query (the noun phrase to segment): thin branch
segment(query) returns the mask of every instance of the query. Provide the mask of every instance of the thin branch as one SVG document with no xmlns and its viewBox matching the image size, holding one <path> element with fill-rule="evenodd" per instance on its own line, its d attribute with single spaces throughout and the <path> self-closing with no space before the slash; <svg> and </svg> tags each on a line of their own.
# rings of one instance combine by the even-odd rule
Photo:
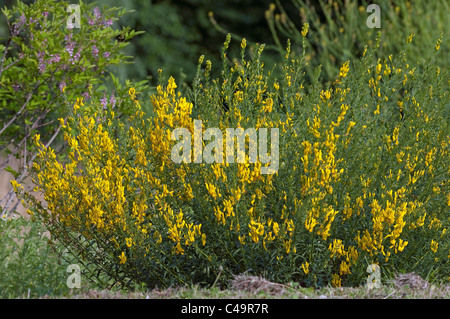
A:
<svg viewBox="0 0 450 319">
<path fill-rule="evenodd" d="M 0 69 L 0 76 L 1 74 L 1 73 L 9 68 L 21 60 L 22 59 L 18 59 L 14 61 L 5 67 L 6 68 Z"/>
<path fill-rule="evenodd" d="M 14 192 L 13 188 L 11 188 L 7 195 L 1 200 L 0 199 L 0 204 L 6 200 L 7 200 L 7 204 L 3 207 L 2 211 L 1 216 L 7 214 L 7 209 L 11 203 L 17 196 Z M 35 152 L 33 156 L 32 156 L 23 170 L 17 179 L 15 180 L 19 183 L 21 183 L 24 179 L 25 178 L 29 168 L 38 154 L 38 152 Z M 61 130 L 61 126 L 60 125 L 51 138 L 45 145 L 46 148 L 50 146 L 56 138 Z"/>
<path fill-rule="evenodd" d="M 30 92 L 29 92 L 26 99 L 25 103 L 23 104 L 21 108 L 11 119 L 8 123 L 4 125 L 4 126 L 0 131 L 0 135 L 14 122 L 23 111 L 31 99 L 34 90 Z"/>
<path fill-rule="evenodd" d="M 11 37 L 9 37 L 7 42 L 5 48 L 2 59 L 0 63 L 0 77 L 2 74 L 3 70 L 3 66 L 6 56 L 7 52 L 9 51 L 9 47 L 11 43 Z"/>
<path fill-rule="evenodd" d="M 21 147 L 23 143 L 26 143 L 26 138 L 27 140 L 30 136 L 32 131 L 37 128 L 40 127 L 45 126 L 43 125 L 37 125 L 41 120 L 45 118 L 45 117 L 49 111 L 50 110 L 47 110 L 38 117 L 31 127 L 29 131 L 25 136 L 16 146 L 17 150 L 11 153 L 0 165 L 0 170 L 4 168 L 11 159 L 17 152 Z"/>
</svg>

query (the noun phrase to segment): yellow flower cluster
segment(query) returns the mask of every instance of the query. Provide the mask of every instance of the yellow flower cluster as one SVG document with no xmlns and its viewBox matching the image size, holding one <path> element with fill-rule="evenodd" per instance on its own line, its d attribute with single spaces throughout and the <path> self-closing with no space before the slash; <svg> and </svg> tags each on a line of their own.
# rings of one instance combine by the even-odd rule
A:
<svg viewBox="0 0 450 319">
<path fill-rule="evenodd" d="M 303 170 L 304 174 L 301 175 L 301 195 L 311 197 L 311 208 L 308 212 L 305 222 L 305 228 L 312 233 L 316 225 L 320 228 L 316 231 L 325 241 L 330 234 L 331 225 L 338 212 L 330 205 L 320 205 L 320 203 L 327 195 L 333 193 L 333 184 L 339 181 L 344 169 L 338 169 L 335 155 L 337 150 L 337 143 L 340 136 L 334 133 L 335 128 L 339 127 L 345 116 L 349 106 L 343 104 L 341 107 L 341 112 L 336 121 L 332 121 L 328 127 L 321 124 L 319 117 L 314 117 L 314 123 L 311 125 L 308 118 L 307 124 L 311 132 L 316 139 L 324 138 L 322 143 L 318 142 L 311 143 L 307 140 L 303 142 L 303 156 L 300 158 L 303 163 Z M 317 112 L 320 112 L 320 106 L 316 105 Z"/>
<path fill-rule="evenodd" d="M 171 77 L 166 89 L 158 87 L 158 94 L 153 97 L 153 103 L 158 114 L 153 123 L 143 121 L 143 115 L 134 87 L 129 90 L 130 99 L 134 103 L 136 111 L 132 118 L 137 124 L 125 130 L 124 126 L 119 127 L 125 132 L 128 139 L 128 149 L 124 155 L 120 141 L 111 134 L 111 119 L 106 123 L 95 123 L 96 113 L 93 117 L 83 116 L 68 119 L 64 137 L 69 147 L 69 162 L 64 165 L 58 162 L 53 150 L 44 146 L 39 139 L 39 134 L 35 138 L 35 143 L 41 149 L 34 167 L 38 172 L 37 177 L 38 183 L 43 190 L 48 207 L 47 220 L 58 223 L 90 237 L 97 235 L 103 238 L 119 251 L 119 261 L 123 264 L 130 260 L 126 250 L 139 246 L 149 253 L 151 246 L 160 245 L 163 240 L 162 234 L 167 233 L 167 238 L 173 242 L 172 251 L 176 254 L 183 254 L 186 247 L 191 245 L 199 239 L 205 245 L 205 235 L 201 230 L 201 224 L 190 223 L 181 208 L 176 214 L 172 205 L 172 197 L 176 195 L 183 198 L 192 198 L 192 185 L 186 185 L 183 192 L 174 193 L 171 186 L 171 178 L 165 183 L 163 172 L 165 167 L 172 165 L 170 158 L 170 129 L 177 126 L 193 127 L 190 115 L 192 105 L 183 98 L 178 98 L 175 93 L 176 84 Z M 83 105 L 80 99 L 74 107 L 75 112 Z M 179 178 L 184 182 L 185 171 L 180 170 Z M 89 229 L 95 229 L 96 233 L 85 231 Z M 126 159 L 134 158 L 133 162 Z"/>
<path fill-rule="evenodd" d="M 151 99 L 155 116 L 145 119 L 136 89 L 130 87 L 128 94 L 134 108 L 129 122 L 120 125 L 111 111 L 100 124 L 97 120 L 98 114 L 85 115 L 82 98 L 74 104 L 74 116 L 62 122 L 69 153 L 66 163 L 58 161 L 53 150 L 44 146 L 37 135 L 35 142 L 40 149 L 34 168 L 36 172 L 36 182 L 44 193 L 48 208 L 37 206 L 49 224 L 55 223 L 83 235 L 88 240 L 94 239 L 125 268 L 143 261 L 169 268 L 164 262 L 174 263 L 178 260 L 212 261 L 225 259 L 239 268 L 269 260 L 292 269 L 303 278 L 316 279 L 314 272 L 324 267 L 332 270 L 326 276 L 334 286 L 340 286 L 357 273 L 361 263 L 391 262 L 414 245 L 412 232 L 416 230 L 432 233 L 425 246 L 438 259 L 446 249 L 445 241 L 447 222 L 440 212 L 430 211 L 420 193 L 426 190 L 444 200 L 439 207 L 444 212 L 450 205 L 447 176 L 450 172 L 447 162 L 450 139 L 441 139 L 440 145 L 426 145 L 430 139 L 428 130 L 402 124 L 402 118 L 385 120 L 387 109 L 391 107 L 423 124 L 428 123 L 428 115 L 418 103 L 423 101 L 410 95 L 406 87 L 414 78 L 414 70 L 395 68 L 392 57 L 377 61 L 366 74 L 367 66 L 363 68 L 374 102 L 371 107 L 353 104 L 351 88 L 343 85 L 350 71 L 349 60 L 343 64 L 333 85 L 315 92 L 314 100 L 305 98 L 295 59 L 283 67 L 281 79 L 270 83 L 263 73 L 261 60 L 245 61 L 243 53 L 241 60 L 225 71 L 233 75 L 211 85 L 198 81 L 194 105 L 182 97 L 173 78 L 168 79 L 167 86 L 159 85 Z M 249 159 L 250 140 L 246 139 L 242 163 L 214 162 L 174 163 L 171 157 L 173 145 L 172 133 L 177 128 L 186 128 L 194 137 L 189 157 L 197 158 L 193 112 L 202 120 L 202 133 L 212 124 L 224 132 L 228 127 L 255 128 L 257 135 L 265 128 L 280 128 L 280 168 L 276 174 L 261 174 L 262 161 Z M 395 75 L 405 92 L 394 103 L 382 80 Z M 216 158 L 227 158 L 225 141 Z M 207 62 L 204 77 L 208 77 L 212 64 Z M 372 137 L 379 127 L 383 128 L 382 134 Z M 247 48 L 247 41 L 241 41 L 242 52 Z M 309 28 L 305 24 L 302 34 L 305 38 Z M 202 151 L 206 142 L 200 141 Z M 15 190 L 21 186 L 13 183 Z"/>
</svg>

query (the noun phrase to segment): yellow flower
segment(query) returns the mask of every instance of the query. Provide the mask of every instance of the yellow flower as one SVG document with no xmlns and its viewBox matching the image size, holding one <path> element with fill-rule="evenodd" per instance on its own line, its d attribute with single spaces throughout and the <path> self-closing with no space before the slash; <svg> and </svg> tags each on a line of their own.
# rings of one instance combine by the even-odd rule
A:
<svg viewBox="0 0 450 319">
<path fill-rule="evenodd" d="M 401 252 L 402 252 L 408 243 L 408 241 L 404 241 L 401 239 L 399 239 L 398 246 L 398 251 Z"/>
<path fill-rule="evenodd" d="M 379 115 L 380 113 L 380 109 L 378 104 L 377 103 L 377 108 L 374 112 L 374 115 Z"/>
<path fill-rule="evenodd" d="M 128 93 L 129 93 L 131 100 L 132 100 L 134 101 L 136 97 L 135 94 L 135 88 L 130 88 Z"/>
<path fill-rule="evenodd" d="M 285 249 L 287 254 L 289 254 L 291 249 L 292 239 L 288 239 L 290 240 L 283 240 L 284 242 Z"/>
<path fill-rule="evenodd" d="M 234 216 L 233 208 L 232 203 L 232 201 L 230 200 L 224 200 L 224 203 L 225 209 L 227 212 L 227 217 L 232 216 Z"/>
<path fill-rule="evenodd" d="M 206 234 L 204 233 L 202 233 L 201 240 L 203 247 L 206 243 Z"/>
<path fill-rule="evenodd" d="M 129 238 L 124 239 L 126 240 L 126 244 L 128 248 L 129 246 L 129 249 L 132 245 L 132 238 L 131 237 Z"/>
<path fill-rule="evenodd" d="M 332 285 L 335 287 L 340 287 L 341 285 L 341 279 L 338 274 L 333 274 L 332 277 Z"/>
<path fill-rule="evenodd" d="M 379 62 L 379 64 L 377 64 L 376 69 L 376 74 L 379 74 L 381 71 L 382 66 Z"/>
<path fill-rule="evenodd" d="M 127 259 L 123 251 L 122 254 L 119 256 L 120 260 L 120 264 L 124 264 L 125 263 Z"/>
<path fill-rule="evenodd" d="M 174 248 L 174 253 L 177 254 L 184 254 L 184 250 L 181 246 L 180 242 L 178 242 L 176 246 Z"/>
<path fill-rule="evenodd" d="M 433 240 L 431 242 L 431 250 L 435 253 L 437 252 L 438 246 L 438 242 L 437 242 Z"/>
<path fill-rule="evenodd" d="M 440 48 L 440 44 L 442 40 L 440 39 L 439 38 L 435 46 L 436 51 L 438 51 Z"/>
<path fill-rule="evenodd" d="M 77 98 L 77 100 L 75 104 L 74 103 L 74 108 L 75 114 L 77 110 L 80 109 L 81 106 L 84 106 L 83 99 L 84 98 Z"/>
<path fill-rule="evenodd" d="M 263 110 L 264 112 L 268 112 L 268 113 L 272 112 L 273 103 L 273 99 L 271 98 L 269 98 L 262 103 L 263 105 Z"/>
<path fill-rule="evenodd" d="M 323 89 L 320 94 L 320 97 L 323 102 L 324 102 L 330 99 L 331 98 L 331 94 L 330 90 L 323 91 Z"/>
<path fill-rule="evenodd" d="M 343 275 L 347 274 L 351 274 L 350 267 L 350 263 L 349 265 L 346 261 L 342 261 L 340 265 L 340 274 Z"/>
<path fill-rule="evenodd" d="M 304 23 L 302 29 L 301 33 L 303 37 L 306 37 L 307 34 L 309 29 L 309 25 L 308 23 Z"/>
<path fill-rule="evenodd" d="M 216 189 L 216 187 L 214 185 L 207 182 L 206 183 L 206 188 L 208 192 L 214 199 L 221 196 L 218 189 Z"/>
<path fill-rule="evenodd" d="M 350 121 L 349 124 L 349 126 L 348 126 L 346 134 L 348 135 L 352 127 L 356 125 L 357 124 L 353 121 Z"/>
<path fill-rule="evenodd" d="M 243 38 L 241 44 L 241 48 L 244 49 L 245 49 L 246 45 L 247 45 L 246 40 L 247 39 Z"/>
<path fill-rule="evenodd" d="M 250 230 L 249 235 L 255 243 L 258 243 L 259 239 L 259 236 L 262 236 L 264 233 L 264 228 L 263 224 L 256 222 L 252 219 L 249 225 Z"/>
<path fill-rule="evenodd" d="M 279 224 L 277 222 L 273 222 L 273 232 L 275 236 L 278 236 L 279 230 Z"/>
<path fill-rule="evenodd" d="M 349 70 L 349 61 L 346 61 L 340 69 L 339 76 L 339 78 L 345 78 Z"/>
<path fill-rule="evenodd" d="M 10 181 L 12 186 L 13 186 L 14 191 L 17 192 L 17 189 L 22 185 L 20 184 L 15 180 L 12 180 Z"/>
<path fill-rule="evenodd" d="M 302 266 L 301 264 L 303 270 L 305 274 L 308 274 L 309 270 L 309 264 L 308 262 L 304 262 L 303 264 L 302 262 Z"/>
</svg>

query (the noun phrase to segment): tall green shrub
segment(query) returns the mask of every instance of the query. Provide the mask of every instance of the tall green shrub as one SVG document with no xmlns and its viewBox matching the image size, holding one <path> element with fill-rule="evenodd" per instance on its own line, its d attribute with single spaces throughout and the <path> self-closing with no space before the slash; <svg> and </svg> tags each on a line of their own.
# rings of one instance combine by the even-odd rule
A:
<svg viewBox="0 0 450 319">
<path fill-rule="evenodd" d="M 0 151 L 2 158 L 0 169 L 9 171 L 17 181 L 21 182 L 26 178 L 28 170 L 38 152 L 30 140 L 36 133 L 40 134 L 43 142 L 47 145 L 57 145 L 54 141 L 59 141 L 60 125 L 58 118 L 66 118 L 70 107 L 77 101 L 101 100 L 103 106 L 109 105 L 118 109 L 122 108 L 118 92 L 109 92 L 103 84 L 109 77 L 108 66 L 127 62 L 128 58 L 121 51 L 136 33 L 128 27 L 118 31 L 111 26 L 124 14 L 124 10 L 113 8 L 102 11 L 96 6 L 79 3 L 79 15 L 80 27 L 68 28 L 68 20 L 74 21 L 71 16 L 74 11 L 68 9 L 68 3 L 64 1 L 48 0 L 39 0 L 27 5 L 19 1 L 11 8 L 2 8 L 9 32 L 8 37 L 0 41 Z M 0 202 L 3 215 L 14 210 L 18 206 L 14 201 L 14 194 L 12 189 Z M 19 167 L 14 169 L 12 164 L 15 159 Z"/>
<path fill-rule="evenodd" d="M 17 183 L 14 187 L 27 204 L 32 216 L 43 221 L 49 231 L 83 263 L 119 283 L 144 283 L 150 286 L 196 283 L 213 284 L 218 281 L 225 286 L 231 275 L 246 272 L 282 282 L 295 281 L 307 286 L 357 286 L 366 283 L 368 265 L 380 265 L 384 280 L 397 272 L 416 272 L 430 280 L 448 280 L 450 191 L 450 139 L 448 74 L 434 64 L 443 53 L 439 38 L 429 49 L 433 59 L 417 65 L 406 57 L 414 42 L 411 36 L 404 40 L 404 50 L 391 55 L 383 54 L 380 35 L 362 54 L 362 58 L 345 61 L 331 84 L 321 85 L 319 68 L 314 70 L 311 84 L 306 83 L 307 51 L 297 56 L 288 45 L 278 77 L 262 63 L 263 45 L 248 56 L 246 40 L 241 42 L 241 56 L 233 59 L 227 55 L 231 36 L 227 36 L 221 55 L 223 60 L 221 78 L 210 77 L 211 61 L 200 58 L 192 90 L 186 97 L 181 94 L 174 79 L 159 83 L 155 93 L 150 98 L 155 114 L 147 118 L 141 108 L 142 98 L 131 88 L 127 102 L 133 111 L 127 126 L 119 122 L 112 110 L 93 103 L 89 112 L 77 103 L 64 126 L 64 136 L 69 148 L 69 157 L 62 162 L 36 135 L 35 142 L 40 151 L 32 174 L 49 205 L 45 207 Z M 265 129 L 279 129 L 279 165 L 273 174 L 263 174 L 264 162 L 258 147 L 258 161 L 250 160 L 250 144 L 245 148 L 246 160 L 242 163 L 224 161 L 226 147 L 220 148 L 217 130 L 225 134 L 227 128 L 255 129 L 258 135 Z M 218 159 L 211 162 L 197 159 L 195 135 L 200 120 L 202 134 L 215 127 L 214 140 L 205 137 L 200 146 L 204 156 L 213 150 Z M 180 163 L 173 161 L 181 141 L 177 128 L 184 128 L 190 133 L 183 147 L 187 152 Z M 308 28 L 304 26 L 302 38 L 308 38 Z M 269 145 L 265 152 L 274 153 Z M 269 134 L 273 144 L 277 139 Z"/>
</svg>

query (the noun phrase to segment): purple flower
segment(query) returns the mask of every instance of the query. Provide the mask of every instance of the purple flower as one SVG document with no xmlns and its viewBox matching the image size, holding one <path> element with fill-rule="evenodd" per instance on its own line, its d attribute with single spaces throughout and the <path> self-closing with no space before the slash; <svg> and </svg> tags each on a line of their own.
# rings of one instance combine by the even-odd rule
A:
<svg viewBox="0 0 450 319">
<path fill-rule="evenodd" d="M 96 59 L 98 56 L 99 51 L 96 45 L 93 45 L 92 48 L 92 54 Z"/>
<path fill-rule="evenodd" d="M 81 55 L 81 51 L 79 49 L 76 54 L 74 56 L 74 60 L 77 61 L 79 60 Z"/>
<path fill-rule="evenodd" d="M 12 29 L 11 35 L 13 36 L 13 37 L 18 35 L 19 33 L 19 29 L 18 24 L 15 24 Z"/>
<path fill-rule="evenodd" d="M 109 20 L 105 20 L 103 23 L 103 24 L 105 28 L 108 27 L 109 27 L 113 24 L 113 20 L 111 19 L 107 19 Z"/>
<path fill-rule="evenodd" d="M 44 60 L 45 53 L 46 52 L 42 51 L 37 54 L 38 60 L 38 69 L 40 73 L 40 74 L 44 73 L 44 72 L 46 68 L 46 64 Z"/>
<path fill-rule="evenodd" d="M 100 9 L 97 7 L 95 7 L 94 10 L 94 15 L 97 20 L 101 18 L 101 16 Z"/>
<path fill-rule="evenodd" d="M 45 11 L 43 14 L 45 18 L 47 18 L 49 13 L 48 11 Z"/>
<path fill-rule="evenodd" d="M 107 51 L 103 53 L 103 57 L 107 59 L 109 58 L 110 54 L 111 53 Z"/>
<path fill-rule="evenodd" d="M 116 103 L 116 100 L 114 94 L 112 94 L 110 98 L 110 103 L 112 108 L 114 108 Z"/>
<path fill-rule="evenodd" d="M 26 17 L 22 14 L 19 19 L 19 23 L 22 25 L 24 25 L 26 22 Z"/>
<path fill-rule="evenodd" d="M 104 109 L 106 109 L 106 107 L 108 103 L 108 101 L 106 95 L 104 95 L 102 99 L 100 101 L 103 108 Z"/>
<path fill-rule="evenodd" d="M 75 64 L 75 62 L 78 62 L 81 56 L 81 53 L 79 49 L 76 54 L 72 57 L 74 58 L 70 58 L 69 61 L 73 64 Z"/>
<path fill-rule="evenodd" d="M 87 91 L 82 94 L 82 95 L 85 100 L 88 100 L 90 98 L 89 91 Z"/>
<path fill-rule="evenodd" d="M 73 51 L 75 46 L 75 42 L 74 42 L 70 40 L 66 44 L 65 50 L 66 50 L 72 58 L 73 55 Z"/>
<path fill-rule="evenodd" d="M 41 63 L 40 61 L 38 68 L 40 74 L 43 74 L 45 71 L 46 67 L 45 63 Z"/>
<path fill-rule="evenodd" d="M 71 33 L 67 33 L 69 34 L 65 35 L 65 41 L 68 42 L 72 39 L 72 35 L 74 34 Z"/>
<path fill-rule="evenodd" d="M 51 57 L 52 58 L 48 61 L 51 63 L 56 63 L 60 62 L 60 55 L 58 54 L 52 54 Z"/>
<path fill-rule="evenodd" d="M 12 31 L 12 36 L 17 36 L 19 34 L 20 30 L 26 22 L 27 21 L 26 17 L 23 14 L 19 17 L 18 21 L 14 24 Z"/>
</svg>

